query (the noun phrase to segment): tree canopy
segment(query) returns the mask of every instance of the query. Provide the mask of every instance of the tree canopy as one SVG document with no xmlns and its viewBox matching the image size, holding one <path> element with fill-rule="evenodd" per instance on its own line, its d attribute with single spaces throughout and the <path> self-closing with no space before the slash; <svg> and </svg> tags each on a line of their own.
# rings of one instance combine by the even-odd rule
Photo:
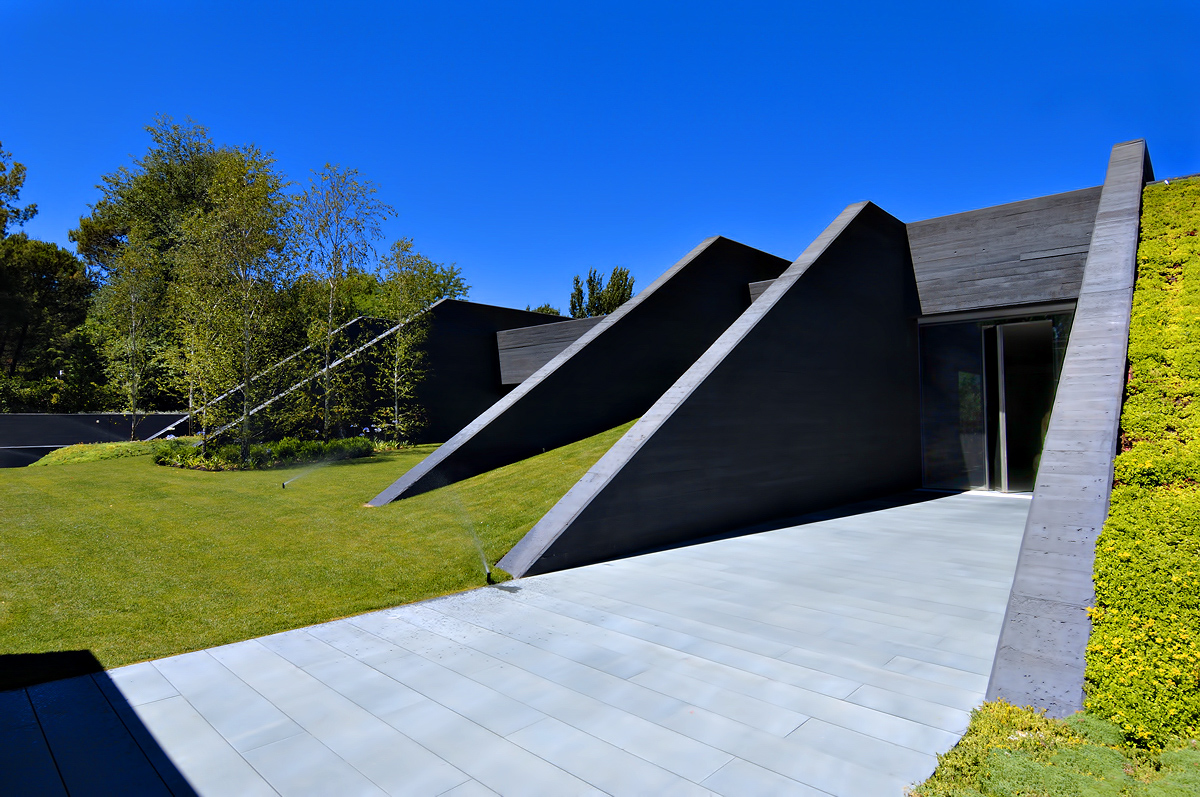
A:
<svg viewBox="0 0 1200 797">
<path fill-rule="evenodd" d="M 36 204 L 30 204 L 24 207 L 17 206 L 19 196 L 25 180 L 26 166 L 12 159 L 12 155 L 4 150 L 0 141 L 0 238 L 6 236 L 10 225 L 21 226 L 37 214 Z"/>
<path fill-rule="evenodd" d="M 627 268 L 617 266 L 613 268 L 606 285 L 603 277 L 594 268 L 590 269 L 584 280 L 577 274 L 573 279 L 573 287 L 570 299 L 570 313 L 573 318 L 586 318 L 611 313 L 632 297 L 634 280 Z"/>
<path fill-rule="evenodd" d="M 19 411 L 35 406 L 51 406 L 66 411 L 77 410 L 97 391 L 91 381 L 96 378 L 95 358 L 88 331 L 83 327 L 94 285 L 82 263 L 70 252 L 48 242 L 31 239 L 24 233 L 10 234 L 10 227 L 19 227 L 37 214 L 36 204 L 18 205 L 27 169 L 0 147 L 0 411 Z"/>
<path fill-rule="evenodd" d="M 437 263 L 417 251 L 410 237 L 385 245 L 383 223 L 396 214 L 380 197 L 380 188 L 355 169 L 328 163 L 297 189 L 279 169 L 273 155 L 250 145 L 216 145 L 204 125 L 159 115 L 146 129 L 151 141 L 145 153 L 99 178 L 100 197 L 69 234 L 80 255 L 10 231 L 32 217 L 37 207 L 18 203 L 26 168 L 0 149 L 0 411 L 122 410 L 135 415 L 188 408 L 194 431 L 236 436 L 245 451 L 250 441 L 291 435 L 310 438 L 384 429 L 403 441 L 419 429 L 423 413 L 416 400 L 416 386 L 424 373 L 422 346 L 428 327 L 425 311 L 442 298 L 465 298 L 469 289 L 457 266 Z M 360 354 L 363 343 L 379 338 L 368 354 Z"/>
<path fill-rule="evenodd" d="M 324 314 L 316 317 L 310 327 L 310 338 L 323 349 L 323 384 L 322 434 L 327 439 L 330 434 L 335 391 L 343 387 L 331 368 L 333 353 L 339 333 L 349 318 L 351 307 L 347 286 L 376 255 L 374 243 L 383 238 L 382 223 L 395 213 L 394 209 L 377 198 L 378 188 L 355 170 L 327 163 L 323 171 L 313 175 L 307 188 L 296 198 L 294 231 L 296 247 L 313 282 L 322 284 L 327 301 Z"/>
</svg>

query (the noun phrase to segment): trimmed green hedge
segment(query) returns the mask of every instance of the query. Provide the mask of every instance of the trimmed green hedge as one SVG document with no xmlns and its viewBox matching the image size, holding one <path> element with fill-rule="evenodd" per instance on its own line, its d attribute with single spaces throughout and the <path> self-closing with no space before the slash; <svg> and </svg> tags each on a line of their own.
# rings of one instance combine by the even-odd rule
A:
<svg viewBox="0 0 1200 797">
<path fill-rule="evenodd" d="M 1127 394 L 1121 417 L 1121 451 L 1116 460 L 1110 516 L 1097 543 L 1095 566 L 1096 607 L 1092 611 L 1093 628 L 1087 655 L 1087 710 L 1120 726 L 1131 743 L 1157 750 L 1173 736 L 1200 737 L 1200 418 L 1194 402 L 1200 393 L 1200 178 L 1146 187 L 1130 337 Z"/>
<path fill-rule="evenodd" d="M 177 444 L 157 451 L 152 459 L 156 464 L 177 467 L 213 471 L 262 469 L 311 462 L 326 462 L 372 456 L 374 449 L 370 440 L 360 437 L 326 441 L 301 441 L 294 438 L 285 438 L 276 442 L 250 445 L 247 459 L 242 460 L 240 444 L 230 444 L 209 448 L 206 454 L 201 448 L 186 444 Z"/>
</svg>

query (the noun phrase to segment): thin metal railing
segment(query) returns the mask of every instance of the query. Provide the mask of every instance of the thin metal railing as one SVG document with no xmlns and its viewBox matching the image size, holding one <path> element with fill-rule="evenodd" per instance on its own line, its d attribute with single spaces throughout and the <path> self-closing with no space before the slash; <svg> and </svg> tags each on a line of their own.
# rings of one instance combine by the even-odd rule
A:
<svg viewBox="0 0 1200 797">
<path fill-rule="evenodd" d="M 247 383 L 243 382 L 231 388 L 219 396 L 185 414 L 182 418 L 165 427 L 154 434 L 146 438 L 146 442 L 152 440 L 171 431 L 186 421 L 207 410 L 245 387 Z M 283 365 L 308 351 L 312 350 L 314 346 L 310 344 L 277 362 L 250 378 L 251 382 L 270 373 Z M 358 316 L 335 329 L 332 334 L 336 334 L 356 323 L 363 320 L 383 320 L 365 316 Z"/>
<path fill-rule="evenodd" d="M 373 339 L 335 361 L 326 367 L 322 368 L 283 391 L 279 392 L 241 416 L 208 435 L 205 439 L 214 439 L 243 421 L 244 418 L 251 416 L 264 409 L 280 399 L 347 361 L 389 336 L 397 332 L 405 326 L 429 310 L 423 310 L 403 321 L 377 336 Z M 199 442 L 193 446 L 200 446 Z"/>
</svg>

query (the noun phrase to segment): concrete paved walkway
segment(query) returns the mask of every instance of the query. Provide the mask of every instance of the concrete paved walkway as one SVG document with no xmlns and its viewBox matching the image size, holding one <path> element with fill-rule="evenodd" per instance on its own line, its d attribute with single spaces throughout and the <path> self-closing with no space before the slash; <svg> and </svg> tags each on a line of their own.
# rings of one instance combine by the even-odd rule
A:
<svg viewBox="0 0 1200 797">
<path fill-rule="evenodd" d="M 899 796 L 906 785 L 925 778 L 966 727 L 970 709 L 982 701 L 1018 553 L 1029 499 L 991 494 L 960 494 L 543 576 L 116 670 L 94 678 L 133 730 L 140 720 L 177 771 L 151 749 L 167 790 L 182 774 L 200 794 L 369 795 L 769 794 Z"/>
</svg>

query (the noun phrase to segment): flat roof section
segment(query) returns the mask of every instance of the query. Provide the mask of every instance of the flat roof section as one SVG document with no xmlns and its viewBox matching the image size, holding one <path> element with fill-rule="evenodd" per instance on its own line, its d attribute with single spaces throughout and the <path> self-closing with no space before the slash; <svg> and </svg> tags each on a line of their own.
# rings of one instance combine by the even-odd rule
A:
<svg viewBox="0 0 1200 797">
<path fill-rule="evenodd" d="M 1097 187 L 1057 194 L 907 224 L 922 314 L 929 314 L 1073 299 L 1077 298 L 1094 225 L 1101 189 Z"/>
<path fill-rule="evenodd" d="M 1144 139 L 1113 146 L 1062 371 L 1045 440 L 1020 558 L 987 697 L 1045 709 L 1050 716 L 1063 717 L 1082 708 L 1086 648 L 1091 628 L 1087 607 L 1093 604 L 1094 546 L 1108 513 L 1126 371 L 1126 362 L 1143 184 L 1154 177 Z"/>
</svg>

